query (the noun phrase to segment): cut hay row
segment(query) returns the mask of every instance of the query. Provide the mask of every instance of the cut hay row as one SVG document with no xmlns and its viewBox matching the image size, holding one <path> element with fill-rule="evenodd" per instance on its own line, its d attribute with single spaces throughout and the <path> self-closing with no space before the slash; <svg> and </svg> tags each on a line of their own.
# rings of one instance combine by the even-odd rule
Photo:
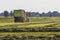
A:
<svg viewBox="0 0 60 40">
<path fill-rule="evenodd" d="M 0 33 L 0 40 L 58 40 L 59 39 L 60 40 L 60 32 L 25 32 L 15 33 L 17 32 L 13 33 L 7 33 L 9 32 L 5 33 Z"/>
<path fill-rule="evenodd" d="M 32 35 L 36 36 L 43 35 L 47 36 L 48 35 L 60 35 L 60 32 L 0 32 L 0 36 L 3 35 L 3 36 L 8 35 L 18 35 L 19 36 L 23 34 L 24 35 Z"/>
<path fill-rule="evenodd" d="M 48 25 L 52 25 L 56 23 L 48 23 L 44 24 L 34 23 L 0 23 L 0 27 L 10 27 L 8 26 L 15 27 L 13 26 L 18 27 L 42 27 Z"/>
</svg>

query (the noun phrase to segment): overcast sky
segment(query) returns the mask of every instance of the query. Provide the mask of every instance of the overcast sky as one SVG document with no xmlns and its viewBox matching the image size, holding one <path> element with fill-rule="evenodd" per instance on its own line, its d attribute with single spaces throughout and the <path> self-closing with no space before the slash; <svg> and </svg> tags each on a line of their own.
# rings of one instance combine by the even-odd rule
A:
<svg viewBox="0 0 60 40">
<path fill-rule="evenodd" d="M 16 9 L 23 9 L 27 11 L 32 11 L 35 12 L 33 11 L 38 12 L 42 12 L 55 11 L 59 11 L 60 13 L 60 0 L 0 0 L 0 11 L 8 10 L 8 11 Z"/>
</svg>

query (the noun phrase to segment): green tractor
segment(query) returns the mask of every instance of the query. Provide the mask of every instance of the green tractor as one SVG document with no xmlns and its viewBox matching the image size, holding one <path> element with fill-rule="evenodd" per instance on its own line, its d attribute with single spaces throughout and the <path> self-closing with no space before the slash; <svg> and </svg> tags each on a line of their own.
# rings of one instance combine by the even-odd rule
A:
<svg viewBox="0 0 60 40">
<path fill-rule="evenodd" d="M 14 22 L 25 22 L 29 21 L 29 17 L 28 17 L 26 12 L 25 11 L 21 9 L 22 10 L 14 10 Z"/>
</svg>

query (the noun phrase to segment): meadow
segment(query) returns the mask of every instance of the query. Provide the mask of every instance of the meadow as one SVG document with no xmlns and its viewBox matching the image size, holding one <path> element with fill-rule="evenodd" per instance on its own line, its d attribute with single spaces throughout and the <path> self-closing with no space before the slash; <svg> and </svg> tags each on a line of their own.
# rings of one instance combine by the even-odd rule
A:
<svg viewBox="0 0 60 40">
<path fill-rule="evenodd" d="M 0 28 L 31 28 L 44 27 L 55 27 L 59 28 L 60 24 L 60 18 L 58 17 L 30 17 L 29 20 L 30 18 L 29 22 L 22 22 L 24 23 L 20 22 L 15 23 L 13 18 L 0 18 Z"/>
<path fill-rule="evenodd" d="M 24 22 L 22 23 L 22 22 L 18 22 L 18 23 L 16 23 L 14 22 L 14 18 L 0 18 L 0 40 L 4 40 L 5 39 L 5 40 L 14 40 L 14 39 L 11 39 L 14 38 L 13 36 L 16 36 L 19 40 L 23 40 L 24 38 L 23 36 L 28 37 L 28 36 L 34 36 L 33 38 L 38 36 L 44 36 L 48 38 L 49 36 L 52 37 L 53 36 L 59 35 L 60 36 L 60 17 L 30 17 L 29 19 L 30 19 L 29 22 Z M 20 37 L 23 37 L 23 39 L 20 38 Z M 48 31 L 48 29 L 52 29 Z M 57 30 L 58 32 L 56 32 Z M 10 38 L 10 39 L 7 38 Z M 42 29 L 40 30 L 40 29 Z M 56 30 L 54 31 L 54 30 Z M 3 39 L 3 38 L 5 38 Z M 16 40 L 16 38 L 15 39 Z M 36 40 L 38 40 L 36 39 Z M 45 29 L 44 29 L 45 28 Z M 39 29 L 39 30 L 38 30 Z M 46 29 L 47 29 L 47 30 Z M 41 30 L 42 30 L 42 31 Z M 46 30 L 46 31 L 45 30 Z M 51 30 L 52 30 L 52 31 Z M 46 31 L 47 31 L 47 32 Z M 51 32 L 50 31 L 51 31 Z M 12 37 L 12 38 L 11 38 Z M 28 40 L 28 39 L 27 39 Z"/>
</svg>

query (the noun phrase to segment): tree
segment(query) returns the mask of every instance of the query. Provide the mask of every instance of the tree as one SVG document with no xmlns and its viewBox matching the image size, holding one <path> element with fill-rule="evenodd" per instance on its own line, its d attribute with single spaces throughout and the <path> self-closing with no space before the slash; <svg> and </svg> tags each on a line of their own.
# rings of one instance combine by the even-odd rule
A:
<svg viewBox="0 0 60 40">
<path fill-rule="evenodd" d="M 52 17 L 54 15 L 50 14 L 49 17 Z"/>
<path fill-rule="evenodd" d="M 50 11 L 46 14 L 48 17 L 52 17 L 53 16 L 51 11 Z"/>
<path fill-rule="evenodd" d="M 11 18 L 13 15 L 13 11 L 11 11 L 10 14 Z"/>
<path fill-rule="evenodd" d="M 45 16 L 45 12 L 42 12 L 42 14 L 41 14 L 44 18 Z"/>
<path fill-rule="evenodd" d="M 4 17 L 8 17 L 9 16 L 9 12 L 8 11 L 4 11 Z"/>
</svg>

